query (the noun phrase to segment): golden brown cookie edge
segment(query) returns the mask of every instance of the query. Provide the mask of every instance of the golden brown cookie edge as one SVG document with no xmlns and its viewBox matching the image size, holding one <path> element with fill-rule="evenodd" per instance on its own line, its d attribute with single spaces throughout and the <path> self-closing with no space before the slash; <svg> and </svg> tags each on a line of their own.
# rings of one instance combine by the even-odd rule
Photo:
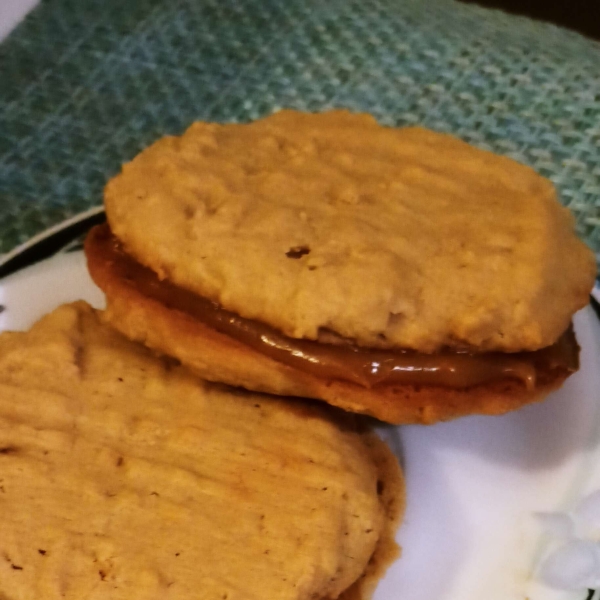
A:
<svg viewBox="0 0 600 600">
<path fill-rule="evenodd" d="M 175 357 L 205 379 L 272 394 L 319 399 L 348 411 L 370 415 L 387 422 L 396 424 L 433 423 L 471 414 L 501 414 L 542 399 L 551 391 L 561 386 L 567 374 L 558 374 L 552 379 L 529 391 L 521 382 L 507 379 L 465 389 L 453 389 L 430 386 L 398 385 L 368 389 L 349 382 L 319 378 L 273 360 L 235 340 L 208 327 L 182 312 L 171 309 L 141 294 L 132 286 L 116 277 L 87 242 L 86 249 L 89 271 L 94 281 L 106 293 L 107 305 L 104 319 L 130 339 L 142 342 L 156 351 Z"/>
</svg>

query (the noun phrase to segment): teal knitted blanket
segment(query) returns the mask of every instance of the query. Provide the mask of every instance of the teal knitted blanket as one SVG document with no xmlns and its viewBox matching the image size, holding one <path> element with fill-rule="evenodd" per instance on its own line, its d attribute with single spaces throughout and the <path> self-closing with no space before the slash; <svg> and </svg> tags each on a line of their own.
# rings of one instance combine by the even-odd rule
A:
<svg viewBox="0 0 600 600">
<path fill-rule="evenodd" d="M 266 115 L 280 106 L 315 111 L 337 106 L 373 113 L 382 123 L 394 125 L 420 124 L 457 135 L 470 142 L 529 164 L 556 183 L 562 202 L 574 212 L 580 234 L 598 252 L 600 248 L 600 44 L 558 27 L 446 0 L 136 0 L 46 0 L 0 46 L 0 252 L 7 251 L 43 229 L 100 202 L 104 182 L 146 145 L 166 133 L 181 133 L 193 120 L 244 121 Z"/>
</svg>

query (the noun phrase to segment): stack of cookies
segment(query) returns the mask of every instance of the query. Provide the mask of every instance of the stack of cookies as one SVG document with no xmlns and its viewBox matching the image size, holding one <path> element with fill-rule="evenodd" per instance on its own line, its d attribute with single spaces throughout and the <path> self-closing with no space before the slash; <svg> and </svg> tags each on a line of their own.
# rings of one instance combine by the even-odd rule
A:
<svg viewBox="0 0 600 600">
<path fill-rule="evenodd" d="M 473 413 L 499 414 L 544 397 L 578 368 L 578 349 L 570 324 L 573 313 L 587 304 L 596 271 L 593 253 L 574 236 L 572 214 L 558 204 L 552 184 L 525 166 L 470 146 L 454 138 L 418 128 L 396 129 L 379 126 L 372 117 L 339 111 L 315 115 L 284 111 L 249 125 L 194 124 L 181 138 L 165 137 L 134 159 L 106 186 L 105 201 L 108 224 L 92 232 L 86 247 L 90 274 L 107 295 L 106 320 L 126 336 L 181 361 L 205 379 L 269 393 L 319 399 L 349 411 L 365 413 L 391 423 L 431 423 Z"/>
<path fill-rule="evenodd" d="M 579 350 L 570 321 L 574 312 L 586 305 L 595 274 L 594 254 L 577 239 L 571 214 L 557 202 L 553 186 L 527 167 L 472 147 L 452 137 L 417 128 L 399 129 L 380 127 L 371 117 L 342 111 L 314 114 L 283 111 L 249 125 L 194 123 L 182 137 L 164 137 L 133 160 L 105 188 L 107 224 L 93 229 L 85 243 L 90 275 L 106 295 L 107 309 L 100 314 L 83 303 L 61 307 L 27 332 L 0 336 L 0 404 L 3 518 L 0 530 L 6 565 L 0 561 L 0 595 L 26 599 L 182 599 L 366 600 L 398 550 L 393 539 L 405 505 L 401 470 L 389 449 L 371 431 L 364 414 L 389 423 L 431 423 L 474 413 L 499 414 L 541 399 L 578 369 Z"/>
</svg>

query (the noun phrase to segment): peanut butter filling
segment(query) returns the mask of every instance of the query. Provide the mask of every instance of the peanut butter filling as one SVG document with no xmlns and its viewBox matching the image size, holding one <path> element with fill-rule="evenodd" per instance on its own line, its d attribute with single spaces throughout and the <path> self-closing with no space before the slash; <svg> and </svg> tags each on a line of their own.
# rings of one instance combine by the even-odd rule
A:
<svg viewBox="0 0 600 600">
<path fill-rule="evenodd" d="M 172 309 L 186 313 L 207 326 L 240 342 L 280 362 L 321 378 L 345 380 L 365 387 L 399 384 L 441 386 L 455 388 L 464 388 L 504 379 L 520 380 L 528 389 L 534 389 L 537 380 L 555 371 L 571 373 L 578 369 L 578 346 L 571 328 L 562 335 L 554 345 L 534 352 L 506 353 L 495 352 L 479 353 L 449 350 L 432 354 L 425 354 L 410 350 L 384 350 L 363 348 L 350 343 L 340 345 L 287 337 L 268 325 L 260 322 L 243 318 L 222 308 L 217 304 L 159 278 L 152 270 L 140 264 L 124 251 L 119 241 L 112 234 L 105 224 L 92 230 L 87 244 L 90 251 L 107 263 L 112 272 L 145 296 L 153 299 Z"/>
</svg>

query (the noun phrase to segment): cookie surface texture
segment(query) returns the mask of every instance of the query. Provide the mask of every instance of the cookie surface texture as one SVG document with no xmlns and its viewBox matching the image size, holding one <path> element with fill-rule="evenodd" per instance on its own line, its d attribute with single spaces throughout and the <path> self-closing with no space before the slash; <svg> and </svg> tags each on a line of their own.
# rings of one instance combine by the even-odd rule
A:
<svg viewBox="0 0 600 600">
<path fill-rule="evenodd" d="M 265 322 L 289 336 L 315 339 L 332 331 L 365 347 L 408 348 L 430 353 L 445 346 L 507 351 L 533 350 L 552 344 L 566 328 L 573 313 L 587 303 L 595 272 L 594 254 L 574 236 L 572 215 L 557 202 L 553 185 L 528 167 L 471 146 L 452 137 L 418 128 L 397 129 L 379 126 L 372 117 L 340 111 L 317 114 L 282 111 L 252 124 L 193 124 L 182 137 L 164 137 L 134 159 L 106 186 L 105 203 L 111 229 L 135 258 L 164 277 L 244 317 Z"/>
<path fill-rule="evenodd" d="M 97 313 L 83 303 L 60 307 L 25 333 L 3 333 L 0 338 L 0 596 L 24 600 L 209 599 L 250 600 L 254 599 L 367 598 L 382 569 L 397 552 L 393 538 L 404 500 L 400 469 L 386 445 L 339 412 L 322 410 L 312 405 L 241 392 L 203 382 L 172 362 L 159 359 L 100 323 Z"/>
</svg>

